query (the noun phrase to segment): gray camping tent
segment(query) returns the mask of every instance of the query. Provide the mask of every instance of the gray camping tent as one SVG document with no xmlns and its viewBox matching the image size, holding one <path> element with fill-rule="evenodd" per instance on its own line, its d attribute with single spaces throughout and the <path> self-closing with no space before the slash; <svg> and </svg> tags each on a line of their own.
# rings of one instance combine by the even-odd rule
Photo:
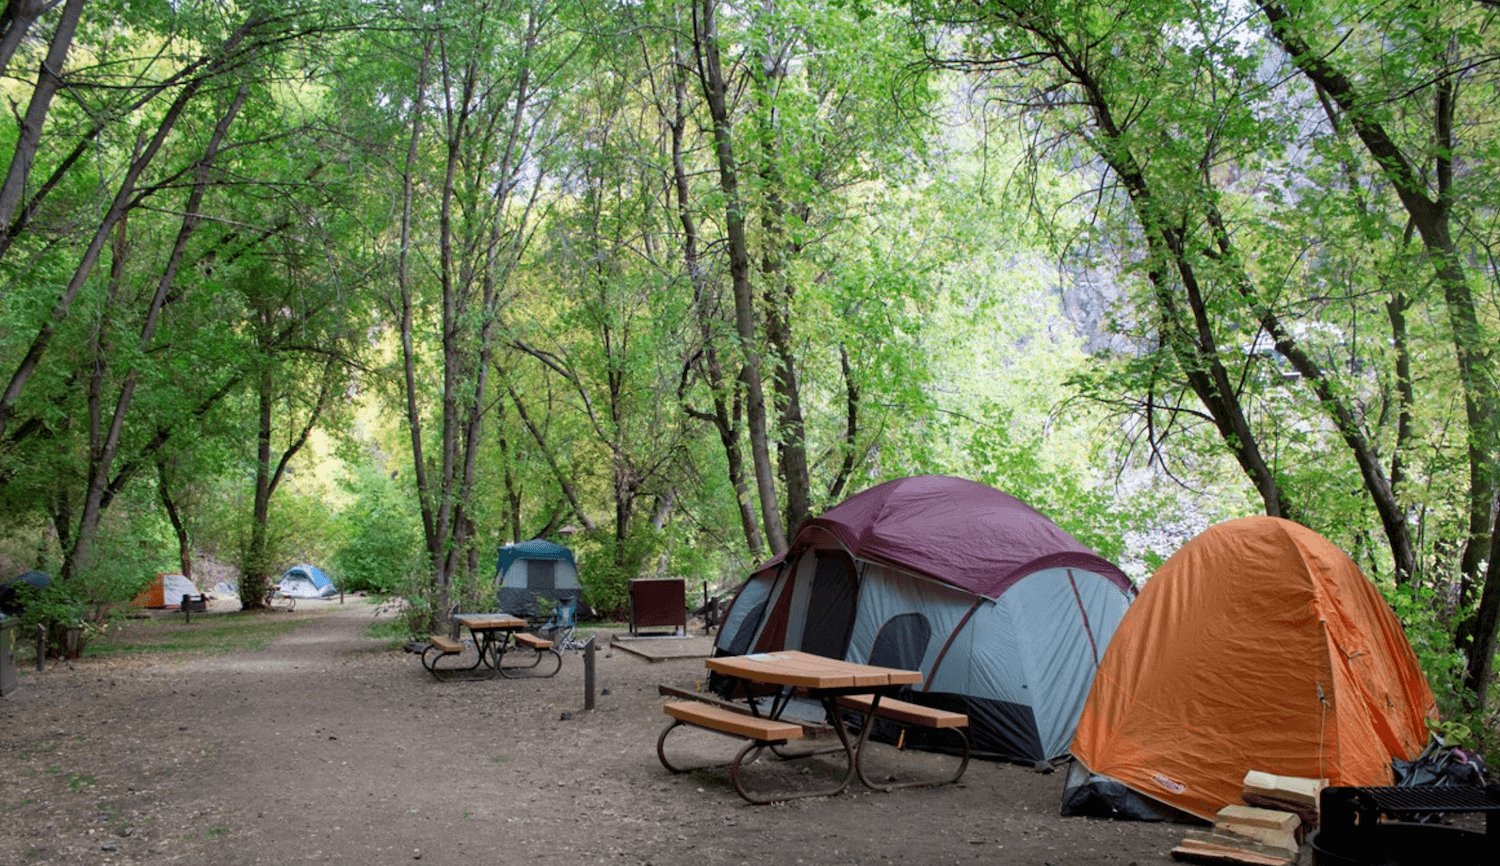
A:
<svg viewBox="0 0 1500 866">
<path fill-rule="evenodd" d="M 542 615 L 539 599 L 545 598 L 554 603 L 567 597 L 579 602 L 579 608 L 583 609 L 583 590 L 578 578 L 578 570 L 572 551 L 565 547 L 539 539 L 504 545 L 498 549 L 496 578 L 498 607 L 502 610 L 517 616 L 532 618 Z"/>
<path fill-rule="evenodd" d="M 986 485 L 942 475 L 892 480 L 858 494 L 801 525 L 788 553 L 763 565 L 741 587 L 721 629 L 715 650 L 724 655 L 794 649 L 856 662 L 923 671 L 923 682 L 900 697 L 907 701 L 968 713 L 974 750 L 1005 757 L 1040 762 L 1065 756 L 1101 655 L 1128 606 L 1134 588 L 1122 572 L 1026 504 Z"/>
</svg>

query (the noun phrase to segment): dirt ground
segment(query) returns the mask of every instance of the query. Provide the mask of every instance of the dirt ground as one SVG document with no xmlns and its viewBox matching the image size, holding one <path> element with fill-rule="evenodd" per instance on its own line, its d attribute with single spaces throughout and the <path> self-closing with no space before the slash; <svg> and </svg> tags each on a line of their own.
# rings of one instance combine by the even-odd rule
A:
<svg viewBox="0 0 1500 866">
<path fill-rule="evenodd" d="M 583 656 L 569 653 L 555 679 L 435 682 L 414 656 L 363 635 L 377 608 L 352 601 L 298 605 L 305 625 L 263 649 L 173 663 L 150 659 L 93 659 L 50 664 L 43 674 L 23 670 L 19 689 L 0 699 L 0 864 L 349 864 L 353 866 L 589 863 L 664 866 L 755 864 L 987 863 L 1068 866 L 1163 864 L 1185 827 L 1058 817 L 1063 775 L 977 759 L 957 785 L 877 794 L 857 784 L 842 796 L 752 807 L 734 793 L 722 768 L 672 776 L 658 762 L 654 743 L 665 722 L 658 682 L 691 689 L 704 677 L 701 657 L 652 662 L 618 649 L 597 653 L 596 709 L 586 712 Z M 730 739 L 683 731 L 668 742 L 678 760 L 727 761 L 738 746 Z M 939 757 L 881 747 L 890 772 L 918 770 Z M 821 773 L 823 758 L 765 768 L 765 773 Z"/>
</svg>

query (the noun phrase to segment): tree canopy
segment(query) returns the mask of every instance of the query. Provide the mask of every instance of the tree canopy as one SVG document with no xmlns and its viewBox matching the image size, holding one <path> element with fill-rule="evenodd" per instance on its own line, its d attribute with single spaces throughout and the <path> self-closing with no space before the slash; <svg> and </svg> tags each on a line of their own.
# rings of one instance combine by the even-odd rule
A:
<svg viewBox="0 0 1500 866">
<path fill-rule="evenodd" d="M 1424 638 L 1425 659 L 1453 708 L 1484 703 L 1500 624 L 1500 411 L 1493 107 L 1497 50 L 1494 3 L 1292 2 L 669 0 L 635 3 L 505 0 L 179 4 L 129 0 L 8 5 L 0 52 L 13 121 L 0 127 L 0 363 L 0 552 L 16 570 L 45 567 L 74 602 L 103 611 L 139 580 L 209 552 L 240 565 L 247 608 L 281 567 L 314 555 L 343 563 L 359 585 L 409 598 L 414 630 L 489 598 L 495 546 L 534 537 L 569 538 L 596 607 L 619 608 L 630 578 L 672 573 L 721 590 L 788 544 L 802 520 L 874 482 L 929 471 L 978 478 L 1032 503 L 1140 580 L 1196 528 L 1255 511 L 1299 520 L 1350 552 Z M 166 539 L 160 564 L 139 551 L 144 536 Z"/>
</svg>

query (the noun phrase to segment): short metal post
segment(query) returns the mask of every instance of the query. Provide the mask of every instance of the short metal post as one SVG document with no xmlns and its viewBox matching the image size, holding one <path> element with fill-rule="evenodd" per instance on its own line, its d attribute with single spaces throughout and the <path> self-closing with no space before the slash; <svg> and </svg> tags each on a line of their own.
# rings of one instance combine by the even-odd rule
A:
<svg viewBox="0 0 1500 866">
<path fill-rule="evenodd" d="M 187 594 L 183 594 L 181 601 L 181 610 L 183 611 L 185 618 L 185 624 L 190 624 L 191 614 L 191 596 Z"/>
<path fill-rule="evenodd" d="M 46 629 L 44 625 L 38 623 L 37 628 L 36 651 L 36 670 L 41 673 L 44 669 L 44 662 L 46 646 Z"/>
<path fill-rule="evenodd" d="M 595 640 L 591 637 L 584 648 L 585 710 L 593 710 L 595 706 L 595 667 L 596 649 Z"/>
</svg>

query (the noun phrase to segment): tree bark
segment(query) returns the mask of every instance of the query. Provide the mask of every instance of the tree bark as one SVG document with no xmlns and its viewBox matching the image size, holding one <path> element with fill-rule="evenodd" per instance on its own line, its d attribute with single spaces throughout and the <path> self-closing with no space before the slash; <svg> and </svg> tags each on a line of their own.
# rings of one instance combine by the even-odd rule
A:
<svg viewBox="0 0 1500 866">
<path fill-rule="evenodd" d="M 693 207 L 684 153 L 684 146 L 688 117 L 685 68 L 677 43 L 673 41 L 672 112 L 665 112 L 670 132 L 670 153 L 678 220 L 681 227 L 684 265 L 693 294 L 693 305 L 702 349 L 700 358 L 685 364 L 678 396 L 688 414 L 713 425 L 725 454 L 727 476 L 733 491 L 742 534 L 751 559 L 758 562 L 763 556 L 762 537 L 751 500 L 739 437 L 741 416 L 737 385 L 727 381 L 719 353 L 715 333 L 718 322 L 715 290 L 701 262 L 699 229 Z M 685 398 L 687 376 L 692 366 L 698 366 L 711 395 L 713 412 L 697 412 L 687 405 Z M 733 401 L 725 397 L 728 392 L 735 395 Z"/>
<path fill-rule="evenodd" d="M 787 550 L 787 540 L 778 503 L 774 470 L 770 456 L 770 442 L 750 270 L 750 260 L 745 220 L 745 205 L 740 191 L 726 81 L 723 72 L 714 0 L 696 0 L 694 20 L 695 50 L 699 77 L 710 112 L 720 187 L 725 199 L 725 219 L 735 311 L 735 322 L 747 391 L 747 417 L 753 466 L 766 540 L 773 554 Z"/>
<path fill-rule="evenodd" d="M 22 119 L 10 164 L 5 179 L 0 185 L 0 232 L 10 225 L 22 196 L 39 148 L 42 131 L 52 100 L 62 83 L 61 77 L 84 4 L 84 0 L 67 0 L 55 29 L 48 53 L 40 67 L 27 109 Z M 32 18 L 38 13 L 44 4 L 30 0 L 12 0 L 7 5 L 4 17 L 6 30 L 0 44 L 0 74 Z"/>
</svg>

